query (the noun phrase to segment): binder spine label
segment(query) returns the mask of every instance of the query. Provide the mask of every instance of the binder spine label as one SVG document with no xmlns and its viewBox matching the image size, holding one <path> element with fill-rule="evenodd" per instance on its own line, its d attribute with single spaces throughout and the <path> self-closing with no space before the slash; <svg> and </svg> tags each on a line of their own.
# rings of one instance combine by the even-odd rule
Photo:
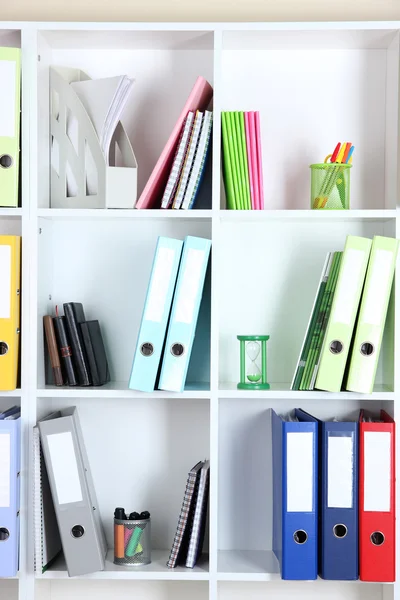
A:
<svg viewBox="0 0 400 600">
<path fill-rule="evenodd" d="M 201 273 L 204 266 L 204 258 L 205 254 L 204 250 L 189 248 L 187 254 L 185 268 L 182 276 L 180 292 L 177 301 L 175 312 L 174 321 L 187 324 L 192 324 L 193 318 L 199 286 L 201 279 Z"/>
<path fill-rule="evenodd" d="M 366 431 L 364 434 L 364 511 L 385 512 L 390 512 L 391 480 L 391 432 L 382 432 Z"/>
<path fill-rule="evenodd" d="M 0 434 L 0 508 L 10 508 L 10 495 L 11 494 L 10 485 L 11 452 L 11 437 L 10 433 Z"/>
<path fill-rule="evenodd" d="M 384 316 L 385 305 L 387 300 L 387 295 L 386 291 L 388 286 L 388 282 L 391 281 L 390 274 L 392 267 L 393 257 L 393 252 L 381 249 L 377 249 L 375 253 L 372 272 L 370 274 L 368 292 L 365 299 L 365 304 L 363 308 L 364 312 L 364 322 L 372 325 L 379 326 Z"/>
<path fill-rule="evenodd" d="M 334 308 L 333 322 L 337 323 L 341 323 L 345 325 L 351 325 L 355 300 L 365 258 L 365 252 L 352 248 L 348 248 L 346 252 L 346 259 L 342 265 L 342 269 L 338 283 L 338 287 L 340 294 L 335 298 L 336 302 Z"/>
<path fill-rule="evenodd" d="M 57 493 L 58 501 L 60 505 L 83 501 L 82 491 L 72 435 L 69 431 L 64 433 L 52 434 L 47 436 L 48 445 Z"/>
<path fill-rule="evenodd" d="M 328 508 L 353 508 L 353 453 L 354 439 L 352 433 L 346 434 L 341 431 L 340 435 L 328 434 L 328 462 L 327 469 L 328 473 L 327 496 L 327 504 Z"/>
<path fill-rule="evenodd" d="M 147 321 L 161 323 L 164 315 L 166 300 L 170 283 L 171 275 L 174 264 L 175 250 L 166 247 L 159 248 L 155 264 L 150 290 L 148 296 L 146 312 L 144 318 Z"/>
<path fill-rule="evenodd" d="M 2 288 L 0 296 L 0 319 L 9 319 L 11 316 L 11 267 L 12 263 L 11 258 L 11 245 L 0 245 L 0 280 L 2 283 Z"/>
<path fill-rule="evenodd" d="M 314 467 L 313 462 L 313 432 L 287 432 L 287 512 L 313 512 L 313 483 L 314 475 L 313 471 Z"/>
</svg>

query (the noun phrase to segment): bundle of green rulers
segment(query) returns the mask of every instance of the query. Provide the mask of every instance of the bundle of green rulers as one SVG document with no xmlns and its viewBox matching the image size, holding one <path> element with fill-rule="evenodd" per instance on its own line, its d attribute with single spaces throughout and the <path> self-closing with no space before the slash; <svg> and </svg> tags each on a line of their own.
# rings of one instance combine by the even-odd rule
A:
<svg viewBox="0 0 400 600">
<path fill-rule="evenodd" d="M 333 299 L 338 277 L 343 252 L 330 252 L 327 256 L 318 289 L 303 345 L 292 384 L 291 389 L 305 391 L 315 389 L 315 384 L 321 357 L 323 343 L 331 310 Z"/>
</svg>

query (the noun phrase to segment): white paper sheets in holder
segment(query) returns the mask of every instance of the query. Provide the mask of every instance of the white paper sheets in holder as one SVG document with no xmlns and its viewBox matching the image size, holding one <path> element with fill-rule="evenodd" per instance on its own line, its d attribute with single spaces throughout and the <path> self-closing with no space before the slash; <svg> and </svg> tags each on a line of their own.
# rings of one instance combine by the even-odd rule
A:
<svg viewBox="0 0 400 600">
<path fill-rule="evenodd" d="M 120 115 L 129 95 L 131 83 L 127 78 L 115 77 L 105 79 L 91 80 L 82 70 L 54 67 L 50 67 L 50 132 L 51 176 L 51 208 L 134 208 L 137 198 L 137 163 L 129 139 L 121 122 L 116 120 L 116 115 Z"/>
</svg>

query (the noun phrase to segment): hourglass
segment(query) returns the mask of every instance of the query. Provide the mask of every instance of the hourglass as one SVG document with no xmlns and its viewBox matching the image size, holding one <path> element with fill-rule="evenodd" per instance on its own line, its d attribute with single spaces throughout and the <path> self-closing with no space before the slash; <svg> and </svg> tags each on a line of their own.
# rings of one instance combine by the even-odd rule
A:
<svg viewBox="0 0 400 600">
<path fill-rule="evenodd" d="M 240 342 L 240 383 L 236 386 L 241 389 L 266 390 L 271 388 L 267 381 L 267 358 L 266 343 L 270 336 L 267 335 L 260 335 L 246 336 L 238 335 L 237 338 Z"/>
</svg>

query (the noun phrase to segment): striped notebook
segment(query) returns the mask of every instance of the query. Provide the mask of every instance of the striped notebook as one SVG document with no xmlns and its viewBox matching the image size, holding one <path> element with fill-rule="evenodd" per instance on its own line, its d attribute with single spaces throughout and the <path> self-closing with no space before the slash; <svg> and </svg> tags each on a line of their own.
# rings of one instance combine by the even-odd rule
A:
<svg viewBox="0 0 400 600">
<path fill-rule="evenodd" d="M 188 475 L 184 497 L 179 518 L 171 552 L 167 563 L 167 567 L 172 568 L 176 567 L 179 562 L 183 562 L 183 558 L 186 554 L 188 546 L 190 531 L 189 526 L 193 517 L 200 480 L 201 469 L 204 463 L 200 461 L 192 468 Z"/>
<path fill-rule="evenodd" d="M 173 164 L 162 199 L 161 208 L 169 208 L 170 205 L 174 197 L 184 163 L 186 153 L 189 143 L 194 117 L 194 112 L 189 112 L 184 125 L 176 154 L 175 155 Z"/>
<path fill-rule="evenodd" d="M 200 137 L 193 164 L 193 166 L 185 193 L 181 208 L 184 209 L 190 209 L 193 207 L 197 192 L 201 181 L 205 166 L 209 145 L 212 126 L 212 112 L 206 110 L 204 117 Z"/>
<path fill-rule="evenodd" d="M 203 119 L 203 113 L 197 110 L 190 141 L 186 154 L 185 161 L 180 179 L 173 203 L 173 209 L 180 209 L 183 200 L 193 165 L 194 159 L 200 136 Z"/>
<path fill-rule="evenodd" d="M 206 460 L 201 469 L 199 487 L 190 538 L 189 547 L 186 560 L 186 567 L 190 568 L 194 567 L 202 551 L 204 539 L 207 513 L 209 490 L 209 480 L 210 462 Z"/>
</svg>

